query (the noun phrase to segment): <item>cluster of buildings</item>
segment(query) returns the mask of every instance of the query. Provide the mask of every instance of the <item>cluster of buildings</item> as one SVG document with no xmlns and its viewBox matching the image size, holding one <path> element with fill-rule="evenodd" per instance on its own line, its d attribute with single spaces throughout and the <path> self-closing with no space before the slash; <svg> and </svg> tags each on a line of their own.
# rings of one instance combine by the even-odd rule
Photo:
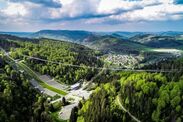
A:
<svg viewBox="0 0 183 122">
<path fill-rule="evenodd" d="M 132 67 L 137 64 L 139 63 L 139 61 L 143 60 L 143 57 L 132 55 L 117 54 L 116 55 L 112 54 L 109 54 L 105 60 L 105 61 L 110 63 L 112 65 L 117 65 L 121 67 L 128 68 Z"/>
</svg>

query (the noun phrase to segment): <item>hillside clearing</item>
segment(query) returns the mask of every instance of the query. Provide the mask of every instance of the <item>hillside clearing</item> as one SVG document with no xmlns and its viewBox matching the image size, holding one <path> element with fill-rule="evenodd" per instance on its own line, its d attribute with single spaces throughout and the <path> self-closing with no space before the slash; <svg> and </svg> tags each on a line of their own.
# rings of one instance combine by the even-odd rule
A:
<svg viewBox="0 0 183 122">
<path fill-rule="evenodd" d="M 153 49 L 152 51 L 158 52 L 171 53 L 182 53 L 182 50 L 174 49 L 166 49 L 160 48 L 162 49 Z"/>
<path fill-rule="evenodd" d="M 65 95 L 68 94 L 64 91 L 53 87 L 41 80 L 34 71 L 33 71 L 27 66 L 23 63 L 21 62 L 17 63 L 19 64 L 19 66 L 27 72 L 29 72 L 29 73 L 34 79 L 38 81 L 43 88 L 46 88 L 61 95 Z"/>
</svg>

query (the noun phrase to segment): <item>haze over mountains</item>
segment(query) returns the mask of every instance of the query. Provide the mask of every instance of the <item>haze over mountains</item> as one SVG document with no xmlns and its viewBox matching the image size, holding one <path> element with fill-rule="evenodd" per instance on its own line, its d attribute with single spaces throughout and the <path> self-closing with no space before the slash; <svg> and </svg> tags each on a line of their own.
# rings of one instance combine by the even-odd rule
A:
<svg viewBox="0 0 183 122">
<path fill-rule="evenodd" d="M 65 41 L 68 41 L 85 45 L 90 47 L 107 53 L 111 52 L 118 53 L 132 53 L 136 54 L 140 51 L 146 50 L 148 48 L 174 48 L 179 49 L 183 44 L 181 40 L 183 33 L 183 32 L 168 31 L 166 32 L 119 32 L 121 31 L 113 32 L 95 32 L 76 30 L 41 30 L 37 32 L 28 33 L 24 32 L 0 32 L 2 34 L 7 34 L 21 37 L 32 38 L 47 38 Z"/>
<path fill-rule="evenodd" d="M 156 32 L 127 32 L 123 31 L 105 32 L 95 32 L 80 30 L 39 30 L 41 31 L 33 32 L 0 32 L 0 34 L 8 34 L 17 36 L 26 37 L 42 37 L 58 39 L 78 40 L 82 40 L 89 36 L 94 35 L 111 35 L 119 37 L 128 38 L 129 38 L 133 37 L 137 35 L 141 35 L 150 34 L 162 36 L 178 36 L 183 35 L 183 32 L 175 31 Z"/>
</svg>

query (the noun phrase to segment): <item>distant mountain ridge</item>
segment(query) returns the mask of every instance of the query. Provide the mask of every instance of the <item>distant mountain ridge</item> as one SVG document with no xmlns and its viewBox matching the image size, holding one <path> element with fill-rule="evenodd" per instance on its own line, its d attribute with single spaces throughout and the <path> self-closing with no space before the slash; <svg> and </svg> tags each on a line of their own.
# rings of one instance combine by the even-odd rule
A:
<svg viewBox="0 0 183 122">
<path fill-rule="evenodd" d="M 21 36 L 29 38 L 48 38 L 58 40 L 67 41 L 76 43 L 80 44 L 108 53 L 133 53 L 137 54 L 138 52 L 148 48 L 178 48 L 182 46 L 183 46 L 183 32 L 168 31 L 166 32 L 124 32 L 120 31 L 112 32 L 94 32 L 79 30 L 40 30 L 40 31 L 33 33 L 26 33 L 6 32 L 6 34 L 18 36 L 20 35 Z"/>
<path fill-rule="evenodd" d="M 92 32 L 85 31 L 81 31 L 77 30 L 76 31 L 64 30 L 43 30 L 39 31 L 30 35 L 30 37 L 37 38 L 42 38 L 40 37 L 55 39 L 59 40 L 63 40 L 77 42 L 81 42 L 89 36 L 92 35 Z"/>
<path fill-rule="evenodd" d="M 150 34 L 147 34 L 143 35 L 137 35 L 129 39 L 131 40 L 131 41 L 140 43 L 141 44 L 151 47 L 158 48 L 171 48 L 176 47 L 183 46 L 183 42 L 182 42 L 178 40 L 177 39 L 176 37 L 172 36 L 163 36 Z"/>
<path fill-rule="evenodd" d="M 156 32 L 128 32 L 122 31 L 104 32 L 95 32 L 80 30 L 41 30 L 37 32 L 0 32 L 0 34 L 7 34 L 21 37 L 38 38 L 44 37 L 45 38 L 59 39 L 60 40 L 77 41 L 81 42 L 85 39 L 90 37 L 91 36 L 98 36 L 111 35 L 120 38 L 126 39 L 131 38 L 137 35 L 142 35 L 151 34 L 159 36 L 179 36 L 183 35 L 183 32 L 175 31 Z"/>
<path fill-rule="evenodd" d="M 23 37 L 28 37 L 35 32 L 1 32 L 0 30 L 0 34 L 6 34 L 14 36 Z"/>
<path fill-rule="evenodd" d="M 25 41 L 37 42 L 40 40 L 36 39 L 29 38 L 23 37 L 19 37 L 14 35 L 6 34 L 0 34 L 0 41 L 5 41 L 12 40 Z"/>
<path fill-rule="evenodd" d="M 134 42 L 131 41 L 127 39 L 121 39 L 117 37 L 106 35 L 107 36 L 103 36 L 99 37 L 96 39 L 88 43 L 89 47 L 91 47 L 91 48 L 99 50 L 105 53 L 114 53 L 131 54 L 139 54 L 139 52 L 146 49 L 147 47 L 141 44 Z"/>
</svg>

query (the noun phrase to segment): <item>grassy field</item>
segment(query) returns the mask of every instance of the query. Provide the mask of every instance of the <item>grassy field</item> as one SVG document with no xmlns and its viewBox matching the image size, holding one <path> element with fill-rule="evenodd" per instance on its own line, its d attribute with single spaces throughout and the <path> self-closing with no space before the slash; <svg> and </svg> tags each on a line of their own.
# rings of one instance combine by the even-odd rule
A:
<svg viewBox="0 0 183 122">
<path fill-rule="evenodd" d="M 157 49 L 153 49 L 153 51 L 160 52 L 179 52 L 181 50 L 175 49 L 166 49 L 161 48 Z"/>
<path fill-rule="evenodd" d="M 53 87 L 49 85 L 40 79 L 35 72 L 31 70 L 28 66 L 21 62 L 17 63 L 19 64 L 19 66 L 27 72 L 29 72 L 29 73 L 31 76 L 32 77 L 39 82 L 41 86 L 50 90 L 57 93 L 62 95 L 66 95 L 67 93 L 59 89 Z"/>
</svg>

